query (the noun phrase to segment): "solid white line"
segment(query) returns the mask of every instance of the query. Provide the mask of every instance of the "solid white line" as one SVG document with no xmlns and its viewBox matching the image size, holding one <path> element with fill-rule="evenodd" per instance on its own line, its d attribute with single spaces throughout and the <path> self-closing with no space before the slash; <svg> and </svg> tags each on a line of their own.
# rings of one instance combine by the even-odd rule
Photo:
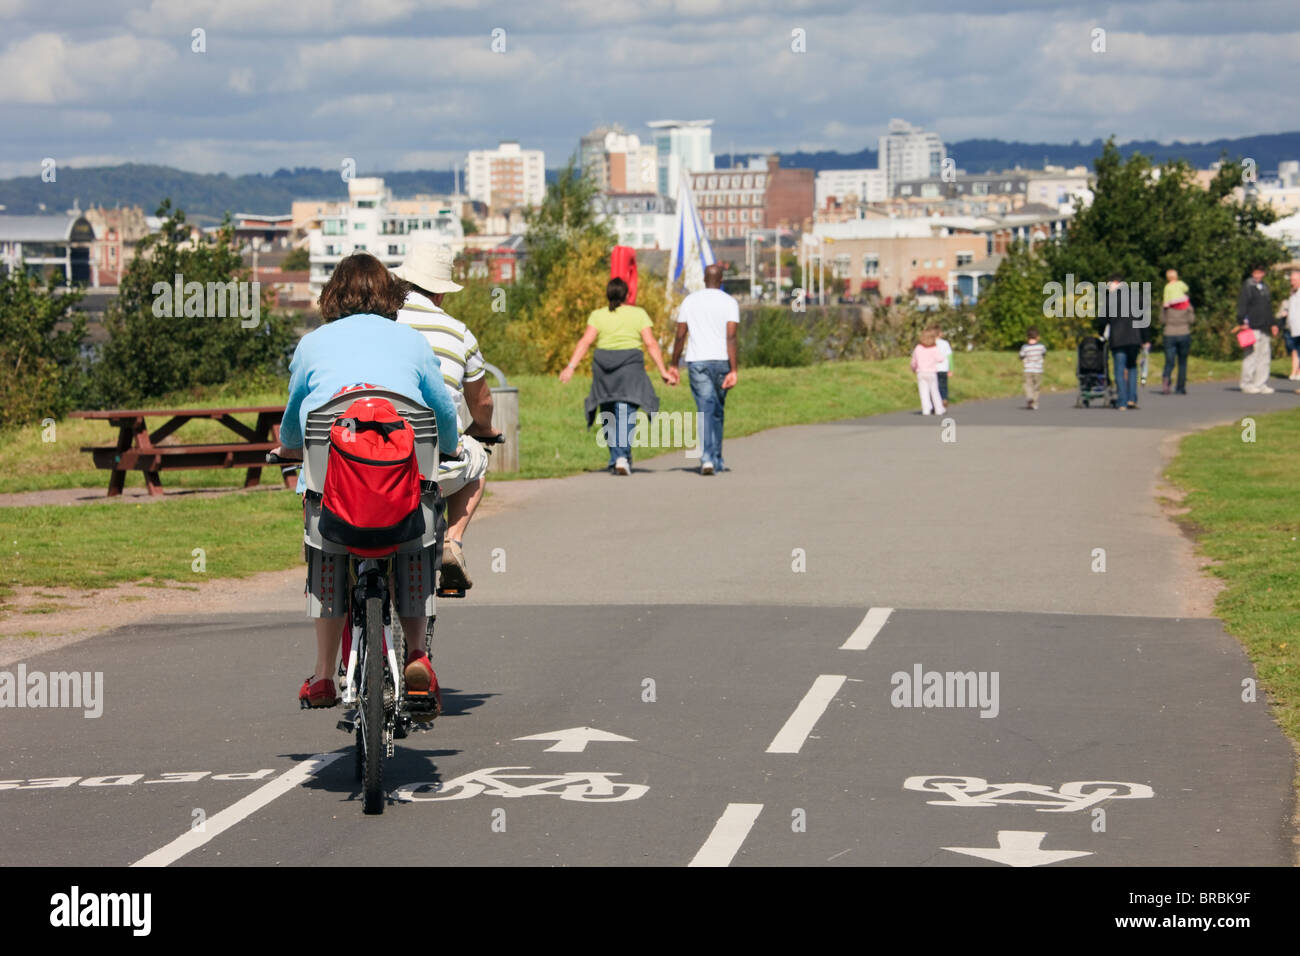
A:
<svg viewBox="0 0 1300 956">
<path fill-rule="evenodd" d="M 847 678 L 843 675 L 819 675 L 800 703 L 766 750 L 767 753 L 782 753 L 797 754 L 819 718 Z"/>
<path fill-rule="evenodd" d="M 841 645 L 840 649 L 851 650 L 866 650 L 888 620 L 894 609 L 883 607 L 871 607 L 863 620 L 849 638 Z"/>
<path fill-rule="evenodd" d="M 707 839 L 688 866 L 693 867 L 728 867 L 742 845 L 764 805 L 762 804 L 729 803 Z"/>
<path fill-rule="evenodd" d="M 334 761 L 342 757 L 342 753 L 321 753 L 301 762 L 225 809 L 206 820 L 202 831 L 192 829 L 161 848 L 133 863 L 132 867 L 165 867 L 206 843 L 279 797 L 299 786 Z"/>
</svg>

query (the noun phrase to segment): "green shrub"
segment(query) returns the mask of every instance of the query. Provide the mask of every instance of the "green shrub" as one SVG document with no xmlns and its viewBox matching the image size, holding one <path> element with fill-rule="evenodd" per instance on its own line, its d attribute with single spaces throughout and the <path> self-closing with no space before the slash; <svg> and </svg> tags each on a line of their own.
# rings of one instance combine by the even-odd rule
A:
<svg viewBox="0 0 1300 956">
<path fill-rule="evenodd" d="M 738 333 L 738 359 L 742 367 L 798 367 L 810 365 L 814 359 L 814 351 L 809 342 L 811 336 L 808 329 L 785 309 L 775 308 L 762 308 L 750 321 L 741 321 Z"/>
<path fill-rule="evenodd" d="M 46 417 L 59 419 L 79 401 L 84 377 L 78 347 L 85 332 L 86 319 L 73 308 L 83 295 L 78 291 L 56 292 L 57 281 L 53 273 L 45 282 L 21 269 L 0 280 L 0 427 L 8 427 L 40 421 Z"/>
<path fill-rule="evenodd" d="M 247 279 L 228 219 L 215 235 L 192 239 L 183 214 L 165 202 L 157 213 L 166 220 L 160 232 L 145 238 L 121 280 L 119 297 L 106 309 L 105 326 L 110 338 L 102 347 L 92 371 L 93 401 L 101 405 L 131 404 L 194 385 L 215 385 L 245 374 L 283 370 L 295 341 L 292 319 L 271 309 L 274 293 L 270 287 L 262 289 L 257 324 L 245 327 L 245 320 L 223 303 L 226 315 L 208 314 L 216 303 L 205 300 L 197 315 L 185 315 L 190 293 L 184 292 L 184 302 L 173 302 L 169 291 L 160 309 L 161 296 L 155 289 L 173 289 L 177 274 L 186 286 L 235 283 Z"/>
</svg>

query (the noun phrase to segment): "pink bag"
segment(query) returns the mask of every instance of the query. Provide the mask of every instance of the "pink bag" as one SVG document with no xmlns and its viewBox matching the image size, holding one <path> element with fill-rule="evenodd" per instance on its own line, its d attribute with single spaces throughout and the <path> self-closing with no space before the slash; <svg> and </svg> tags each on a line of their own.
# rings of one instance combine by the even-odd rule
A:
<svg viewBox="0 0 1300 956">
<path fill-rule="evenodd" d="M 1236 335 L 1239 346 L 1244 349 L 1252 346 L 1256 340 L 1255 330 L 1248 328 L 1238 330 Z"/>
</svg>

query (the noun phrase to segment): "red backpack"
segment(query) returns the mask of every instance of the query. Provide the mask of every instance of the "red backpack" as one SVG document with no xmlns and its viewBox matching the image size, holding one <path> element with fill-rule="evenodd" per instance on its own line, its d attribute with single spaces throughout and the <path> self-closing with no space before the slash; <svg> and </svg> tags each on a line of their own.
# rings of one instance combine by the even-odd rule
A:
<svg viewBox="0 0 1300 956">
<path fill-rule="evenodd" d="M 397 545 L 423 535 L 426 527 L 421 506 L 421 477 L 415 452 L 413 431 L 388 400 L 372 397 L 355 400 L 333 423 L 321 504 L 320 535 L 362 556 L 376 557 L 392 553 Z"/>
</svg>

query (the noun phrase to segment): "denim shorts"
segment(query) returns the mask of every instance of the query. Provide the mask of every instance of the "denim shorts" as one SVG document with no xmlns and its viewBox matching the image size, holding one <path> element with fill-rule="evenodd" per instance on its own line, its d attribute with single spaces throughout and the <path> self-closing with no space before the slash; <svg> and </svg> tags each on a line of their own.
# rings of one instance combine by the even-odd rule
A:
<svg viewBox="0 0 1300 956">
<path fill-rule="evenodd" d="M 1300 336 L 1294 336 L 1285 326 L 1282 331 L 1287 352 L 1295 352 L 1300 341 Z"/>
</svg>

